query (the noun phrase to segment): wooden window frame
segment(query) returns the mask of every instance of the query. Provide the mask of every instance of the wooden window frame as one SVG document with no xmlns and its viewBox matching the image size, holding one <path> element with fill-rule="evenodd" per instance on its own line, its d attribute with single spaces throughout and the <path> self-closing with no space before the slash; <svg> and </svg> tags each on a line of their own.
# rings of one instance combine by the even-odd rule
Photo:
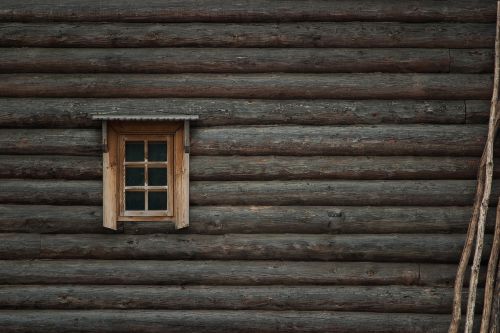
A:
<svg viewBox="0 0 500 333">
<path fill-rule="evenodd" d="M 174 222 L 177 229 L 187 227 L 189 223 L 189 144 L 188 140 L 189 130 L 189 121 L 128 121 L 112 120 L 114 121 L 103 121 L 103 225 L 108 228 L 117 230 L 117 222 L 135 221 L 140 222 Z M 168 186 L 168 194 L 173 205 L 168 208 L 168 213 L 147 213 L 127 214 L 124 208 L 124 147 L 123 143 L 124 138 L 153 138 L 167 138 L 171 143 L 168 152 L 167 163 L 171 163 Z"/>
<path fill-rule="evenodd" d="M 175 180 L 174 170 L 175 164 L 174 155 L 174 139 L 173 135 L 129 134 L 119 134 L 119 141 L 118 157 L 119 163 L 118 178 L 119 198 L 119 214 L 118 221 L 124 221 L 131 216 L 135 221 L 137 217 L 144 217 L 145 219 L 149 217 L 173 217 L 175 204 L 174 192 Z M 167 186 L 157 186 L 153 187 L 148 184 L 145 186 L 126 186 L 125 181 L 125 172 L 126 166 L 139 166 L 144 168 L 145 172 L 145 178 L 148 179 L 148 170 L 150 166 L 157 166 L 164 167 L 168 170 L 167 175 Z M 152 162 L 147 160 L 147 141 L 162 141 L 167 143 L 167 162 Z M 141 211 L 127 211 L 125 207 L 125 191 L 134 189 L 145 192 L 145 210 Z M 128 141 L 143 141 L 144 145 L 145 161 L 141 162 L 127 162 L 125 159 L 125 143 Z M 150 211 L 148 208 L 148 197 L 147 193 L 156 190 L 167 190 L 167 211 Z"/>
</svg>

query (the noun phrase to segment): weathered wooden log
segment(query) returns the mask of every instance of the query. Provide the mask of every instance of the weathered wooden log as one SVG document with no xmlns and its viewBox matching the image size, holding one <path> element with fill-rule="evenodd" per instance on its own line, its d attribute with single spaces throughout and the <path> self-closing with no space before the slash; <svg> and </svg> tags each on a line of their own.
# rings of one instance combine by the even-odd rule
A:
<svg viewBox="0 0 500 333">
<path fill-rule="evenodd" d="M 293 205 L 330 206 L 334 205 L 357 206 L 373 205 L 378 206 L 464 206 L 471 205 L 473 200 L 475 182 L 467 180 L 439 180 L 347 181 L 337 180 L 333 181 L 312 181 L 199 181 L 191 182 L 191 205 L 269 205 L 288 206 Z M 100 181 L 37 180 L 10 180 L 0 179 L 0 203 L 31 204 L 78 205 L 100 205 L 102 198 L 102 185 Z M 497 198 L 500 190 L 497 185 L 493 190 L 493 195 Z M 495 199 L 491 204 L 497 204 Z"/>
<path fill-rule="evenodd" d="M 341 73 L 358 72 L 381 72 L 398 73 L 411 72 L 434 73 L 491 73 L 493 66 L 493 51 L 489 49 L 384 49 L 344 49 L 340 48 L 326 49 L 291 48 L 285 49 L 233 48 L 159 48 L 155 49 L 127 48 L 102 49 L 42 48 L 2 48 L 0 52 L 0 73 L 160 73 L 250 73 L 277 72 L 314 73 L 337 72 Z"/>
<path fill-rule="evenodd" d="M 492 79 L 490 74 L 383 74 L 373 73 L 341 74 L 288 74 L 283 74 L 0 74 L 0 97 L 170 97 L 210 97 L 231 98 L 320 99 L 324 98 L 355 99 L 488 99 L 491 94 Z"/>
<path fill-rule="evenodd" d="M 4 48 L 0 50 L 0 73 L 28 73 L 33 72 L 56 73 L 233 73 L 290 72 L 298 73 L 353 72 L 408 72 L 441 73 L 450 71 L 460 73 L 491 73 L 490 65 L 493 57 L 490 50 L 479 49 L 454 51 L 452 59 L 454 64 L 450 65 L 450 51 L 446 49 L 312 49 L 304 48 L 282 49 L 209 48 L 106 49 L 36 48 L 32 49 Z"/>
<path fill-rule="evenodd" d="M 34 234 L 22 234 L 22 244 L 17 243 L 21 234 L 16 234 L 4 233 L 0 235 L 1 244 L 0 247 L 0 258 L 7 259 L 19 259 L 33 257 L 39 257 L 40 253 L 41 240 L 40 235 Z"/>
<path fill-rule="evenodd" d="M 144 0 L 139 3 L 117 0 L 103 2 L 89 1 L 84 5 L 80 2 L 66 0 L 63 5 L 60 1 L 25 1 L 3 0 L 0 6 L 0 21 L 41 22 L 67 21 L 80 22 L 86 21 L 125 22 L 249 22 L 324 21 L 396 21 L 419 22 L 442 21 L 481 22 L 495 22 L 495 9 L 489 1 L 466 1 L 462 0 L 448 1 L 362 1 L 354 2 L 345 0 L 332 2 L 318 1 L 309 1 L 308 5 L 304 6 L 294 1 L 269 2 L 264 0 L 240 1 L 229 2 L 217 0 L 203 1 L 202 5 L 196 1 L 172 1 Z"/>
<path fill-rule="evenodd" d="M 35 333 L 53 331 L 64 333 L 77 331 L 83 333 L 99 331 L 109 333 L 119 332 L 142 333 L 156 333 L 160 332 L 179 333 L 191 332 L 202 333 L 221 333 L 225 332 L 246 333 L 250 332 L 271 333 L 321 333 L 325 332 L 354 333 L 396 332 L 419 333 L 426 332 L 445 333 L 449 319 L 449 315 L 439 314 L 409 314 L 346 312 L 294 311 L 224 311 L 202 310 L 191 311 L 177 310 L 135 310 L 131 311 L 109 310 L 88 310 L 82 311 L 60 310 L 2 310 L 0 314 L 0 323 L 4 333 L 17 333 L 29 326 L 29 332 Z"/>
<path fill-rule="evenodd" d="M 217 127 L 192 129 L 192 155 L 346 155 L 426 155 L 442 155 L 480 156 L 486 138 L 487 130 L 485 126 L 478 125 L 460 126 L 442 126 L 412 125 L 410 126 L 377 126 L 309 127 L 278 126 L 256 127 Z"/>
<path fill-rule="evenodd" d="M 134 234 L 167 233 L 216 234 L 246 233 L 250 234 L 269 233 L 284 233 L 314 234 L 341 233 L 352 234 L 369 233 L 373 234 L 388 233 L 465 233 L 471 212 L 471 207 L 352 207 L 276 206 L 272 207 L 264 206 L 193 206 L 190 210 L 190 228 L 176 230 L 173 224 L 168 222 L 142 223 L 127 222 L 119 225 L 119 232 Z M 27 232 L 34 233 L 104 233 L 112 231 L 102 227 L 102 206 L 94 206 L 0 205 L 0 232 L 21 233 Z M 488 215 L 487 231 L 491 232 L 494 226 L 495 214 L 494 208 Z"/>
<path fill-rule="evenodd" d="M 379 156 L 369 157 L 360 156 L 352 157 L 337 156 L 333 157 L 326 156 L 316 157 L 259 156 L 193 156 L 190 162 L 190 179 L 195 180 L 209 180 L 213 181 L 228 180 L 291 180 L 314 179 L 429 179 L 475 179 L 479 160 L 475 157 L 383 157 Z M 99 156 L 90 156 L 1 155 L 0 160 L 0 178 L 91 180 L 102 179 L 102 163 Z M 496 176 L 500 176 L 500 161 L 496 162 Z"/>
<path fill-rule="evenodd" d="M 466 112 L 465 111 L 466 117 L 466 123 L 471 124 L 477 123 L 484 124 L 488 124 L 489 115 L 491 102 L 488 100 L 470 100 L 465 102 Z"/>
<path fill-rule="evenodd" d="M 272 180 L 327 179 L 475 179 L 479 163 L 479 159 L 475 157 L 384 157 L 379 156 L 373 157 L 361 156 L 357 157 L 329 156 L 292 157 L 287 156 L 195 156 L 191 159 L 190 170 L 190 176 L 192 180 Z M 16 170 L 22 169 L 24 163 L 29 164 L 32 159 L 25 158 L 22 163 L 9 166 L 4 172 L 12 173 Z M 31 171 L 28 164 L 25 173 L 18 178 L 30 178 Z M 495 175 L 500 177 L 500 166 L 497 165 Z M 0 159 L 0 178 L 3 173 L 1 169 L 2 164 Z"/>
<path fill-rule="evenodd" d="M 465 73 L 492 73 L 494 66 L 494 49 L 450 49 L 450 69 L 449 67 L 450 72 Z"/>
<path fill-rule="evenodd" d="M 279 261 L 189 261 L 189 265 L 185 261 L 125 260 L 74 260 L 14 260 L 0 261 L 0 283 L 6 284 L 95 284 L 114 285 L 118 284 L 203 285 L 324 285 L 329 284 L 352 285 L 395 285 L 451 286 L 456 272 L 456 265 L 448 264 L 388 263 L 364 262 L 301 262 Z"/>
<path fill-rule="evenodd" d="M 262 126 L 195 128 L 192 132 L 192 155 L 290 155 L 294 156 L 343 155 L 351 156 L 358 155 L 367 156 L 371 155 L 478 156 L 485 141 L 486 127 L 482 125 L 421 125 L 381 126 Z M 26 129 L 5 129 L 0 132 L 0 153 L 5 154 L 91 155 L 97 156 L 101 149 L 100 138 L 101 134 L 99 130 Z"/>
<path fill-rule="evenodd" d="M 476 181 L 437 180 L 427 181 L 420 181 L 278 181 L 260 182 L 242 181 L 220 182 L 200 181 L 191 183 L 191 203 L 195 205 L 333 205 L 411 205 L 417 206 L 471 205 L 473 201 Z M 493 189 L 493 197 L 498 197 L 500 188 L 497 184 Z"/>
<path fill-rule="evenodd" d="M 192 206 L 190 213 L 190 228 L 184 231 L 175 231 L 171 223 L 141 223 L 127 222 L 124 226 L 124 232 L 133 234 L 164 233 L 182 232 L 207 234 L 256 233 L 283 233 L 284 229 L 288 233 L 300 233 L 304 234 L 319 233 L 346 233 L 350 234 L 369 233 L 463 233 L 467 227 L 471 212 L 471 207 L 334 207 L 288 206 L 284 207 L 276 206 L 272 207 L 264 206 Z M 493 208 L 488 216 L 487 229 L 490 233 L 494 229 L 495 211 Z M 17 229 L 7 229 L 11 232 L 17 232 Z"/>
<path fill-rule="evenodd" d="M 193 122 L 193 126 L 249 125 L 290 124 L 319 125 L 339 125 L 394 123 L 418 123 L 461 124 L 465 122 L 465 101 L 371 100 L 354 101 L 350 100 L 248 100 L 226 99 L 126 99 L 102 99 L 82 98 L 78 99 L 24 98 L 3 98 L 0 104 L 0 126 L 5 127 L 66 127 L 91 127 L 100 128 L 100 123 L 91 121 L 91 114 L 195 114 L 200 116 L 199 120 Z"/>
<path fill-rule="evenodd" d="M 19 258 L 23 259 L 67 259 L 71 258 L 86 259 L 155 259 L 178 260 L 208 259 L 229 260 L 310 260 L 331 261 L 432 262 L 449 263 L 458 262 L 464 241 L 462 235 L 412 235 L 402 234 L 380 235 L 280 235 L 273 234 L 247 235 L 234 234 L 225 235 L 99 235 L 81 234 L 77 237 L 70 235 L 4 234 L 0 234 L 0 258 L 5 259 Z M 491 237 L 487 237 L 486 247 L 491 245 Z M 25 246 L 31 242 L 34 246 Z"/>
<path fill-rule="evenodd" d="M 190 211 L 190 229 L 176 230 L 171 223 L 139 223 L 127 222 L 123 231 L 133 234 L 169 233 L 218 234 L 243 233 L 282 233 L 284 229 L 289 233 L 313 234 L 324 233 L 464 233 L 470 214 L 470 207 L 305 207 L 289 206 L 285 207 L 203 206 L 193 206 Z M 0 205 L 0 232 L 69 233 L 101 233 L 106 231 L 102 226 L 102 206 L 52 206 Z M 493 209 L 488 216 L 488 233 L 493 229 L 495 214 Z"/>
<path fill-rule="evenodd" d="M 452 290 L 448 288 L 401 286 L 244 286 L 91 286 L 49 286 L 39 285 L 7 286 L 0 286 L 0 309 L 59 309 L 63 310 L 76 309 L 160 309 L 187 310 L 192 309 L 253 310 L 356 311 L 404 313 L 448 313 L 452 303 Z"/>
<path fill-rule="evenodd" d="M 98 143 L 101 139 L 101 133 L 97 130 L 92 129 L 90 130 L 81 129 L 77 130 L 69 129 L 32 129 L 28 130 L 2 130 L 0 133 L 0 154 L 39 154 L 62 155 L 91 155 L 96 156 L 101 152 L 102 146 Z"/>
<path fill-rule="evenodd" d="M 102 227 L 102 206 L 58 206 L 36 205 L 29 206 L 23 205 L 0 205 L 0 232 L 5 232 L 9 233 L 16 232 L 43 233 L 116 233 L 113 230 Z M 123 231 L 120 223 L 118 233 Z"/>
<path fill-rule="evenodd" d="M 5 259 L 15 258 L 36 259 L 66 259 L 70 258 L 87 259 L 165 259 L 172 260 L 205 259 L 234 260 L 288 260 L 353 261 L 434 262 L 447 263 L 458 262 L 464 241 L 462 235 L 408 235 L 404 234 L 376 235 L 244 235 L 235 234 L 218 236 L 214 235 L 88 235 L 82 234 L 77 237 L 66 235 L 0 234 L 0 258 Z M 32 240 L 40 247 L 40 253 L 25 250 L 24 243 Z M 491 237 L 488 237 L 485 247 L 491 246 Z"/>
<path fill-rule="evenodd" d="M 490 48 L 494 45 L 495 25 L 488 23 L 419 23 L 415 24 L 392 22 L 344 22 L 340 23 L 318 22 L 295 23 L 228 24 L 216 23 L 183 23 L 157 24 L 135 23 L 66 23 L 54 24 L 32 23 L 0 23 L 0 47 L 259 47 L 315 47 L 382 48 L 386 47 L 417 48 Z"/>
<path fill-rule="evenodd" d="M 99 181 L 76 181 L 54 180 L 10 180 L 0 179 L 0 188 L 3 188 L 0 192 L 0 203 L 16 203 L 43 204 L 72 205 L 102 205 L 102 183 Z"/>
<path fill-rule="evenodd" d="M 89 156 L 66 156 L 20 155 L 0 155 L 0 178 L 26 178 L 49 179 L 97 180 L 102 178 L 102 162 L 99 157 Z"/>
</svg>

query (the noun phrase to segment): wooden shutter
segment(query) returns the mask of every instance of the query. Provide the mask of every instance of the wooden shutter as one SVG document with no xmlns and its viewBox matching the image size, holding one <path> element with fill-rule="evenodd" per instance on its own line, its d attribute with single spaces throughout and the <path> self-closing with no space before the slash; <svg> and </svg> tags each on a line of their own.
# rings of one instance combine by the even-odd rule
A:
<svg viewBox="0 0 500 333">
<path fill-rule="evenodd" d="M 189 225 L 189 147 L 189 121 L 184 121 L 184 128 L 179 129 L 176 133 L 174 141 L 175 141 L 175 196 L 176 204 L 175 225 L 176 229 L 184 228 Z"/>
<path fill-rule="evenodd" d="M 117 206 L 118 202 L 117 197 L 117 183 L 116 185 L 117 178 L 118 164 L 117 157 L 118 137 L 112 126 L 107 126 L 107 121 L 102 122 L 103 129 L 102 133 L 103 137 L 103 226 L 110 229 L 117 230 Z"/>
</svg>

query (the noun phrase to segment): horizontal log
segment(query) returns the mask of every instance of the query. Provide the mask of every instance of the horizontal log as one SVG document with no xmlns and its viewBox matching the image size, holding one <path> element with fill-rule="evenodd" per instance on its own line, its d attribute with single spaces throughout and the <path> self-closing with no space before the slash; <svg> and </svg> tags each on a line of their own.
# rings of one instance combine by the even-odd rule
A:
<svg viewBox="0 0 500 333">
<path fill-rule="evenodd" d="M 0 187 L 2 190 L 0 193 L 0 203 L 15 203 L 42 204 L 71 205 L 102 205 L 102 183 L 99 181 L 76 181 L 54 180 L 32 180 L 28 181 L 15 179 L 11 180 L 4 179 L 0 179 Z"/>
<path fill-rule="evenodd" d="M 486 127 L 477 125 L 461 126 L 447 126 L 410 125 L 406 126 L 383 126 L 303 127 L 296 126 L 226 127 L 199 128 L 192 131 L 192 155 L 344 155 L 416 155 L 479 156 L 483 150 L 486 134 Z"/>
<path fill-rule="evenodd" d="M 82 311 L 60 310 L 2 310 L 0 314 L 0 323 L 4 333 L 17 333 L 26 328 L 33 333 L 55 331 L 63 333 L 70 332 L 105 332 L 156 333 L 160 332 L 179 333 L 191 332 L 202 333 L 243 332 L 280 333 L 294 333 L 305 332 L 312 333 L 335 332 L 341 333 L 394 332 L 420 333 L 425 332 L 446 333 L 449 324 L 450 316 L 442 314 L 411 314 L 346 312 L 294 311 L 224 311 L 202 310 L 193 311 L 175 310 L 135 310 L 131 311 L 109 310 L 88 310 Z"/>
<path fill-rule="evenodd" d="M 466 1 L 462 0 L 446 1 L 356 1 L 310 1 L 306 7 L 294 1 L 271 2 L 264 0 L 244 0 L 228 2 L 217 0 L 203 1 L 203 5 L 194 0 L 172 1 L 144 0 L 138 3 L 119 0 L 107 1 L 103 3 L 96 1 L 87 1 L 84 5 L 76 0 L 62 2 L 54 0 L 16 2 L 12 0 L 3 0 L 0 6 L 0 21 L 42 22 L 67 21 L 79 22 L 90 21 L 121 22 L 261 22 L 277 21 L 281 22 L 292 21 L 397 21 L 419 22 L 440 21 L 495 22 L 495 5 L 488 1 Z"/>
<path fill-rule="evenodd" d="M 216 97 L 224 98 L 315 99 L 330 98 L 365 99 L 487 99 L 491 96 L 492 76 L 488 74 L 385 74 L 371 73 L 341 74 L 170 74 L 30 74 L 0 74 L 0 97 L 129 97 L 133 98 L 152 97 Z"/>
<path fill-rule="evenodd" d="M 102 179 L 102 160 L 97 156 L 76 156 L 42 155 L 0 155 L 0 178 L 24 178 L 47 179 L 93 180 Z"/>
<path fill-rule="evenodd" d="M 467 206 L 472 204 L 475 191 L 475 180 L 439 180 L 345 181 L 339 180 L 331 181 L 312 181 L 201 181 L 191 182 L 190 191 L 190 204 L 199 206 L 212 205 L 268 205 L 289 206 L 294 205 L 327 206 L 335 205 L 356 206 L 372 205 L 377 206 Z M 0 194 L 0 203 L 7 204 L 11 203 L 18 204 L 88 205 L 100 205 L 102 198 L 102 183 L 97 181 L 35 180 L 10 180 L 0 179 L 0 186 L 3 190 Z M 494 185 L 491 204 L 496 204 L 500 188 Z"/>
<path fill-rule="evenodd" d="M 287 260 L 354 261 L 430 262 L 451 263 L 458 262 L 464 243 L 464 236 L 459 234 L 447 235 L 408 235 L 402 234 L 380 235 L 276 235 L 242 235 L 238 234 L 220 235 L 91 235 L 81 234 L 77 237 L 69 235 L 0 234 L 0 258 L 5 259 L 18 258 L 33 259 L 37 258 L 44 259 L 156 259 L 179 260 L 207 259 L 230 260 Z M 36 241 L 39 236 L 39 252 L 27 251 L 24 246 L 25 241 Z M 488 236 L 485 243 L 485 253 L 489 253 L 492 240 Z"/>
<path fill-rule="evenodd" d="M 94 129 L 90 130 L 81 129 L 77 130 L 69 129 L 32 129 L 28 130 L 2 130 L 0 133 L 0 154 L 39 154 L 62 155 L 84 155 L 99 156 L 102 148 L 100 131 Z"/>
<path fill-rule="evenodd" d="M 2 48 L 0 52 L 0 73 L 28 73 L 32 72 L 45 73 L 187 73 L 191 72 L 208 73 L 253 73 L 276 72 L 313 73 L 385 72 L 394 73 L 416 72 L 429 73 L 492 73 L 494 53 L 491 49 L 372 49 L 315 49 L 299 48 L 276 49 L 242 48 L 168 48 L 146 49 L 116 48 L 112 49 L 30 48 Z"/>
<path fill-rule="evenodd" d="M 453 64 L 450 64 L 450 51 L 446 49 L 323 49 L 291 48 L 287 49 L 203 48 L 111 49 L 31 48 L 2 48 L 0 52 L 0 73 L 121 73 L 248 73 L 281 72 L 312 73 L 337 72 L 343 73 L 356 72 L 412 72 L 435 73 L 458 72 L 471 73 L 491 73 L 493 66 L 493 53 L 490 49 L 453 50 L 452 56 Z"/>
<path fill-rule="evenodd" d="M 152 259 L 185 260 L 189 259 L 250 260 L 313 260 L 330 261 L 334 260 L 347 261 L 373 261 L 458 262 L 464 241 L 463 235 L 404 235 L 400 234 L 384 235 L 247 235 L 232 234 L 226 236 L 184 235 L 88 235 L 82 234 L 77 237 L 69 235 L 1 234 L 0 239 L 0 258 L 5 259 L 19 258 L 32 259 L 66 259 L 70 258 L 89 259 Z M 489 252 L 490 239 L 487 238 L 485 252 Z M 29 250 L 24 243 L 31 243 L 35 244 Z"/>
<path fill-rule="evenodd" d="M 464 233 L 467 229 L 472 211 L 471 207 L 336 207 L 288 206 L 284 207 L 276 206 L 193 206 L 190 210 L 190 225 L 188 229 L 176 231 L 171 223 L 144 223 L 130 222 L 124 223 L 124 232 L 132 234 L 165 233 L 179 232 L 184 233 L 217 234 L 246 233 L 281 233 L 285 230 L 289 233 L 313 234 L 340 233 L 354 234 L 367 233 L 377 234 L 382 233 Z M 487 231 L 492 232 L 495 221 L 495 212 L 492 207 L 487 216 Z M 10 232 L 17 231 L 9 228 Z"/>
<path fill-rule="evenodd" d="M 435 156 L 479 156 L 482 151 L 488 129 L 482 125 L 421 125 L 387 126 L 372 126 L 247 126 L 194 128 L 192 132 L 192 154 L 209 156 L 226 155 L 248 155 L 337 156 L 341 155 L 354 156 L 386 155 Z M 101 147 L 101 131 L 96 129 L 70 129 L 66 130 L 56 129 L 5 129 L 0 132 L 0 154 L 73 155 L 83 155 L 100 156 Z"/>
<path fill-rule="evenodd" d="M 22 234 L 22 243 L 17 243 L 20 241 L 19 234 L 0 234 L 1 245 L 0 246 L 0 258 L 5 259 L 10 259 L 35 258 L 40 256 L 41 242 L 40 235 L 32 234 Z"/>
<path fill-rule="evenodd" d="M 216 182 L 204 181 L 192 182 L 190 193 L 191 204 L 200 205 L 319 205 L 400 205 L 428 206 L 451 205 L 463 206 L 472 204 L 475 191 L 476 181 L 441 180 L 431 181 L 420 180 L 422 181 L 282 181 L 256 182 L 246 181 Z M 498 197 L 500 187 L 494 186 L 492 198 Z"/>
<path fill-rule="evenodd" d="M 59 206 L 37 205 L 0 205 L 0 232 L 15 233 L 19 232 L 36 233 L 109 233 L 115 232 L 110 229 L 102 228 L 102 206 Z M 118 232 L 123 232 L 120 223 Z"/>
<path fill-rule="evenodd" d="M 494 51 L 491 49 L 450 49 L 450 65 L 449 72 L 466 73 L 491 73 L 494 67 Z"/>
<path fill-rule="evenodd" d="M 0 126 L 5 127 L 52 127 L 99 127 L 100 123 L 91 121 L 91 114 L 195 114 L 200 116 L 199 120 L 193 122 L 192 126 L 253 125 L 286 124 L 327 125 L 377 124 L 382 123 L 421 123 L 460 124 L 465 122 L 465 101 L 403 100 L 364 100 L 360 101 L 346 100 L 248 100 L 226 99 L 130 99 L 126 98 L 114 99 L 102 99 L 82 98 L 78 99 L 44 98 L 2 98 L 0 105 Z"/>
<path fill-rule="evenodd" d="M 475 179 L 479 162 L 477 157 L 399 157 L 337 156 L 312 156 L 306 157 L 284 156 L 194 156 L 190 161 L 190 179 L 195 180 L 292 180 L 315 179 L 431 179 Z M 34 171 L 28 170 L 31 159 L 23 158 L 23 162 L 8 166 L 4 172 L 16 174 L 14 170 L 21 170 L 26 162 L 28 171 L 18 178 L 29 177 Z M 495 175 L 500 177 L 500 159 L 495 164 Z M 2 164 L 0 160 L 0 177 Z"/>
<path fill-rule="evenodd" d="M 136 23 L 68 23 L 53 24 L 33 23 L 0 23 L 0 47 L 159 47 L 317 47 L 378 48 L 392 47 L 409 48 L 494 48 L 495 23 L 437 23 L 361 22 L 344 22 L 340 23 L 322 22 L 302 22 L 296 23 L 226 24 L 222 23 L 182 23 L 158 24 Z"/>
<path fill-rule="evenodd" d="M 434 286 L 452 286 L 456 272 L 456 265 L 451 264 L 388 263 L 366 262 L 310 262 L 272 261 L 188 261 L 126 260 L 73 260 L 14 260 L 0 261 L 0 283 L 5 284 L 67 284 L 140 285 L 149 284 L 170 285 L 325 285 L 329 284 L 344 285 L 411 285 Z M 483 270 L 481 270 L 481 281 L 484 282 Z"/>
<path fill-rule="evenodd" d="M 198 309 L 217 310 L 289 310 L 312 311 L 356 311 L 404 313 L 449 313 L 452 306 L 453 292 L 452 288 L 434 287 L 392 286 L 261 286 L 99 286 L 47 286 L 39 285 L 7 286 L 0 286 L 0 309 L 59 309 L 63 310 L 76 309 L 151 309 L 194 310 Z M 481 304 L 477 304 L 477 312 L 481 311 Z M 478 299 L 483 298 L 478 294 Z"/>
<path fill-rule="evenodd" d="M 252 206 L 192 206 L 190 210 L 190 228 L 175 230 L 173 223 L 157 222 L 153 223 L 131 222 L 120 224 L 118 232 L 133 234 L 168 233 L 211 234 L 229 234 L 236 233 L 245 234 L 274 233 L 281 234 L 285 229 L 287 233 L 312 234 L 353 234 L 368 233 L 372 234 L 389 233 L 465 233 L 472 213 L 472 207 L 376 207 L 288 206 L 284 207 Z M 31 205 L 0 205 L 0 232 L 19 233 L 67 233 L 71 234 L 92 233 L 106 233 L 112 231 L 102 227 L 102 206 L 57 206 Z M 488 214 L 487 232 L 492 232 L 495 220 L 495 211 L 493 207 Z"/>
<path fill-rule="evenodd" d="M 259 156 L 193 156 L 190 161 L 190 180 L 291 180 L 314 179 L 381 179 L 407 180 L 416 179 L 475 179 L 479 161 L 478 157 L 363 157 L 339 156 L 331 157 L 325 156 L 319 157 Z M 51 179 L 86 180 L 97 180 L 102 178 L 102 163 L 100 157 L 94 156 L 7 155 L 1 155 L 0 160 L 0 178 Z M 495 175 L 500 177 L 500 159 L 495 164 Z"/>
<path fill-rule="evenodd" d="M 490 101 L 486 100 L 471 100 L 466 102 L 466 119 L 467 123 L 476 123 L 487 124 L 489 120 L 490 108 Z"/>
</svg>

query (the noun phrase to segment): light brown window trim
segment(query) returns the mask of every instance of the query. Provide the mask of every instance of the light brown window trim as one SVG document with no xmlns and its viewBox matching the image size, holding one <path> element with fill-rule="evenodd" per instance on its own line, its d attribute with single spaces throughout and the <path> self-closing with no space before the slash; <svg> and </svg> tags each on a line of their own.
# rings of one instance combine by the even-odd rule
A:
<svg viewBox="0 0 500 333">
<path fill-rule="evenodd" d="M 174 209 L 175 205 L 174 198 L 174 190 L 175 185 L 174 178 L 174 169 L 175 165 L 174 156 L 174 134 L 167 135 L 147 134 L 119 134 L 119 141 L 118 157 L 120 167 L 118 171 L 119 205 L 119 221 L 126 217 L 174 217 Z M 143 186 L 126 186 L 125 181 L 125 170 L 126 166 L 140 166 L 144 168 L 145 172 L 145 178 L 148 179 L 148 171 L 150 167 L 156 166 L 164 167 L 168 170 L 167 175 L 167 185 L 154 187 L 149 185 Z M 125 208 L 125 191 L 134 189 L 146 192 L 145 199 L 145 211 L 127 211 Z M 151 141 L 163 141 L 167 143 L 167 162 L 151 162 L 147 160 L 147 142 Z M 144 141 L 145 162 L 125 162 L 125 145 L 126 141 Z M 148 197 L 147 192 L 162 189 L 167 190 L 167 211 L 148 211 Z"/>
<path fill-rule="evenodd" d="M 189 222 L 189 156 L 184 133 L 188 128 L 189 121 L 143 121 L 139 122 L 131 121 L 103 121 L 103 131 L 105 148 L 103 154 L 103 226 L 116 230 L 118 221 L 141 221 L 145 222 L 168 221 L 175 223 L 176 228 L 182 228 L 188 226 Z M 125 214 L 124 210 L 123 193 L 124 188 L 123 175 L 124 166 L 122 139 L 127 136 L 133 138 L 168 138 L 173 149 L 168 149 L 172 165 L 168 192 L 172 202 L 167 214 Z"/>
</svg>

